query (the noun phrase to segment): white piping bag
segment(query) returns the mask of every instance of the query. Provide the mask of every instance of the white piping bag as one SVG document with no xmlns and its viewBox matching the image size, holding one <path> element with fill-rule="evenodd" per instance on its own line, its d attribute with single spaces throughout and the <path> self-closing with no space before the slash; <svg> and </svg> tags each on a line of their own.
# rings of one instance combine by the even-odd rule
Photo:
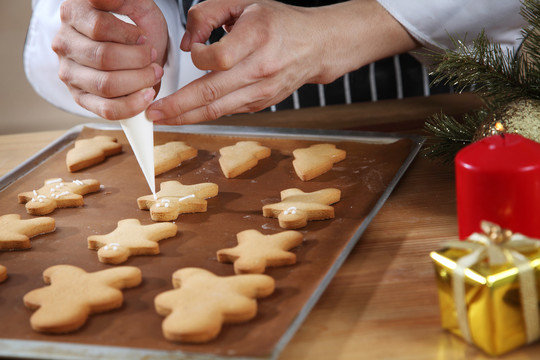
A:
<svg viewBox="0 0 540 360">
<path fill-rule="evenodd" d="M 154 197 L 156 197 L 155 188 L 154 150 L 154 143 L 153 122 L 147 119 L 144 111 L 139 114 L 131 118 L 122 120 L 119 121 L 134 153 L 141 169 Z"/>
</svg>

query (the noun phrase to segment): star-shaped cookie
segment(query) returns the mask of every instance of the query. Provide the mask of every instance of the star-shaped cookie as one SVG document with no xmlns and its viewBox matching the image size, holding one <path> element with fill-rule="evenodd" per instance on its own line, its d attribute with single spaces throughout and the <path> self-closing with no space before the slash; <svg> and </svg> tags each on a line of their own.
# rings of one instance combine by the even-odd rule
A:
<svg viewBox="0 0 540 360">
<path fill-rule="evenodd" d="M 160 252 L 158 241 L 175 236 L 177 232 L 177 225 L 167 222 L 148 225 L 141 225 L 138 219 L 125 219 L 118 222 L 117 228 L 111 233 L 104 235 L 93 235 L 88 237 L 88 248 L 97 250 L 98 258 L 100 262 L 112 264 L 119 264 L 125 262 L 131 255 L 154 255 Z"/>
<path fill-rule="evenodd" d="M 260 143 L 255 141 L 241 141 L 234 144 L 236 145 L 224 147 L 219 150 L 220 154 L 219 163 L 223 173 L 228 178 L 233 178 L 256 166 L 260 160 L 269 157 L 271 154 L 271 149 L 267 147 L 260 145 Z"/>
<path fill-rule="evenodd" d="M 65 333 L 77 330 L 86 322 L 90 314 L 102 312 L 121 307 L 124 298 L 120 289 L 132 287 L 139 285 L 143 279 L 139 268 L 128 266 L 121 266 L 95 272 L 89 273 L 78 267 L 70 265 L 56 265 L 46 269 L 43 274 L 44 282 L 51 285 L 29 291 L 23 298 L 23 303 L 29 308 L 38 310 L 30 317 L 30 322 L 33 329 L 40 332 L 57 333 Z"/>
<path fill-rule="evenodd" d="M 175 289 L 164 292 L 157 295 L 154 302 L 157 313 L 166 317 L 162 324 L 162 330 L 166 339 L 173 341 L 200 343 L 209 341 L 218 335 L 224 323 L 235 323 L 247 321 L 255 317 L 257 310 L 257 303 L 255 299 L 268 296 L 274 291 L 275 285 L 273 278 L 262 274 L 251 274 L 220 277 L 206 270 L 198 268 L 183 268 L 173 273 L 173 285 Z"/>
<path fill-rule="evenodd" d="M 105 158 L 119 153 L 122 151 L 122 145 L 118 143 L 116 138 L 109 136 L 97 136 L 92 138 L 79 140 L 75 141 L 74 148 L 68 151 L 66 158 L 66 163 L 67 167 L 70 172 L 75 172 L 80 170 L 103 162 Z"/>
<path fill-rule="evenodd" d="M 30 238 L 42 234 L 52 232 L 55 230 L 55 220 L 50 217 L 46 217 L 27 219 L 21 219 L 20 215 L 16 214 L 8 214 L 6 215 L 0 216 L 0 250 L 6 250 L 27 249 L 31 247 Z"/>
<path fill-rule="evenodd" d="M 332 169 L 334 163 L 344 160 L 346 157 L 346 151 L 339 149 L 338 150 L 334 144 L 317 144 L 306 148 L 293 150 L 293 155 L 295 158 L 293 161 L 293 166 L 299 178 L 304 181 L 310 180 L 327 172 Z"/>
<path fill-rule="evenodd" d="M 174 141 L 161 145 L 154 146 L 154 148 L 155 176 L 161 174 L 173 169 L 178 166 L 184 161 L 191 159 L 197 156 L 198 150 L 181 141 Z"/>
<path fill-rule="evenodd" d="M 286 265 L 291 265 L 296 263 L 296 255 L 288 250 L 300 245 L 303 240 L 303 234 L 297 231 L 285 231 L 271 235 L 264 235 L 256 230 L 246 230 L 237 234 L 238 245 L 236 247 L 218 250 L 217 255 L 218 262 L 234 262 L 234 269 L 236 274 L 244 274 L 248 273 L 257 274 L 265 273 L 266 267 L 274 267 Z"/>
<path fill-rule="evenodd" d="M 268 217 L 278 217 L 280 227 L 287 229 L 296 229 L 306 226 L 308 220 L 322 220 L 329 219 L 334 217 L 334 208 L 329 205 L 340 201 L 341 191 L 334 188 L 328 188 L 309 193 L 306 193 L 299 189 L 292 188 L 281 191 L 281 202 L 263 206 L 263 216 Z"/>
<path fill-rule="evenodd" d="M 151 219 L 155 221 L 172 221 L 177 219 L 180 214 L 188 213 L 205 212 L 207 209 L 207 203 L 206 199 L 217 196 L 218 192 L 218 185 L 213 183 L 202 183 L 191 185 L 184 185 L 177 181 L 167 181 L 160 184 L 160 191 L 156 194 L 156 198 L 152 195 L 143 196 L 137 199 L 139 209 L 150 210 Z"/>
<path fill-rule="evenodd" d="M 100 182 L 93 179 L 79 180 L 75 180 L 71 182 L 66 182 L 60 178 L 45 180 L 44 186 L 40 189 L 18 194 L 19 203 L 24 204 L 28 213 L 32 215 L 44 215 L 53 212 L 56 208 L 77 207 L 84 205 L 83 195 L 90 193 L 100 191 Z"/>
</svg>

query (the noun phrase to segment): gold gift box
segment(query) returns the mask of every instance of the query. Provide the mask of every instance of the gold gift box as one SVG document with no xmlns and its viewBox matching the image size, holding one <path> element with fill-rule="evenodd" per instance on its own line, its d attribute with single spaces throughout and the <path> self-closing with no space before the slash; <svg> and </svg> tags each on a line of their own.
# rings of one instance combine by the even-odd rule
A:
<svg viewBox="0 0 540 360">
<path fill-rule="evenodd" d="M 472 342 L 487 353 L 491 355 L 500 355 L 526 344 L 527 340 L 523 310 L 521 305 L 519 277 L 517 267 L 508 263 L 500 266 L 492 266 L 484 259 L 464 271 L 466 313 Z M 446 248 L 439 251 L 434 251 L 430 255 L 434 263 L 435 268 L 441 315 L 442 327 L 463 338 L 457 318 L 457 312 L 453 296 L 452 277 L 458 259 L 470 253 L 468 250 Z M 540 269 L 540 250 L 525 254 L 535 272 L 537 294 L 540 293 L 539 283 Z"/>
</svg>

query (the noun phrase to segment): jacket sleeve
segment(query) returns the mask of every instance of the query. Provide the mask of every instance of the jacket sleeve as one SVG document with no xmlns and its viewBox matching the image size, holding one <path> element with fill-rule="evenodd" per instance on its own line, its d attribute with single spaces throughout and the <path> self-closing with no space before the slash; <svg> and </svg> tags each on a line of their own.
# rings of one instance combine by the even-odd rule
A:
<svg viewBox="0 0 540 360">
<path fill-rule="evenodd" d="M 494 42 L 500 44 L 503 49 L 517 49 L 522 41 L 521 29 L 526 23 L 520 12 L 520 0 L 506 0 L 502 1 L 482 0 L 417 0 L 413 1 L 393 0 L 377 0 L 411 35 L 425 47 L 432 49 L 449 49 L 453 48 L 451 37 L 467 42 L 475 39 L 480 32 L 484 30 L 488 38 Z"/>
<path fill-rule="evenodd" d="M 63 0 L 32 0 L 32 6 L 33 10 L 27 34 L 23 55 L 24 69 L 28 80 L 37 94 L 54 105 L 66 111 L 89 117 L 96 117 L 96 115 L 80 107 L 73 99 L 67 87 L 58 77 L 58 70 L 59 64 L 57 56 L 51 48 L 52 41 L 60 26 L 60 6 Z M 205 73 L 195 68 L 191 61 L 189 54 L 182 53 L 178 48 L 185 29 L 181 26 L 178 4 L 175 0 L 154 0 L 164 15 L 168 25 L 169 37 L 168 59 L 165 65 L 161 88 L 158 97 L 163 97 L 172 93 L 182 86 Z"/>
</svg>

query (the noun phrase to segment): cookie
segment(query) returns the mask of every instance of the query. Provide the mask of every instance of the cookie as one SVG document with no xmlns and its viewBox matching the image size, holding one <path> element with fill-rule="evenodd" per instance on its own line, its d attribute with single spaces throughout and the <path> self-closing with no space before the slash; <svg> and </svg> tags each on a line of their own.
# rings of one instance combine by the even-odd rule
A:
<svg viewBox="0 0 540 360">
<path fill-rule="evenodd" d="M 109 136 L 98 136 L 88 139 L 84 139 L 75 141 L 74 148 L 68 151 L 66 158 L 66 163 L 67 167 L 70 172 L 75 172 L 103 162 L 108 157 L 120 153 L 122 150 L 122 145 L 118 143 L 116 138 Z"/>
<path fill-rule="evenodd" d="M 33 290 L 24 295 L 23 302 L 30 309 L 37 309 L 30 318 L 31 327 L 36 331 L 50 333 L 63 333 L 72 332 L 84 325 L 90 314 L 104 312 L 121 307 L 123 302 L 123 295 L 120 289 L 138 286 L 143 279 L 139 268 L 128 266 L 122 266 L 89 273 L 80 268 L 70 265 L 56 265 L 46 269 L 43 273 L 43 279 L 49 286 Z"/>
<path fill-rule="evenodd" d="M 220 154 L 219 163 L 226 178 L 234 178 L 256 166 L 260 160 L 269 157 L 271 154 L 271 149 L 267 147 L 260 145 L 260 143 L 255 141 L 241 141 L 234 144 L 236 145 L 224 147 L 219 150 Z"/>
<path fill-rule="evenodd" d="M 198 150 L 180 141 L 174 141 L 162 145 L 154 146 L 155 176 L 159 175 L 175 168 L 181 164 L 182 162 L 193 158 L 197 156 Z"/>
<path fill-rule="evenodd" d="M 125 262 L 131 255 L 154 255 L 160 252 L 158 241 L 175 236 L 177 232 L 177 225 L 168 222 L 148 225 L 141 225 L 138 219 L 125 219 L 118 222 L 117 228 L 111 233 L 104 235 L 95 235 L 89 236 L 87 240 L 89 249 L 98 250 L 97 254 L 100 262 L 112 264 L 119 264 Z"/>
<path fill-rule="evenodd" d="M 280 227 L 287 229 L 295 229 L 303 227 L 307 225 L 307 221 L 316 220 L 322 220 L 334 218 L 334 208 L 329 205 L 340 201 L 341 191 L 334 188 L 328 188 L 309 193 L 306 193 L 299 189 L 292 188 L 284 190 L 280 193 L 282 202 L 263 206 L 263 216 L 278 218 Z"/>
<path fill-rule="evenodd" d="M 46 217 L 27 219 L 22 220 L 19 214 L 8 214 L 6 215 L 0 216 L 0 250 L 8 250 L 27 249 L 31 247 L 30 238 L 42 234 L 52 232 L 55 230 L 55 220 L 50 217 Z"/>
<path fill-rule="evenodd" d="M 288 250 L 298 246 L 302 243 L 303 239 L 302 233 L 290 230 L 271 235 L 264 235 L 256 230 L 246 230 L 237 234 L 238 245 L 236 247 L 218 250 L 217 255 L 218 262 L 230 262 L 234 263 L 234 269 L 236 274 L 244 274 L 248 273 L 257 274 L 265 273 L 266 267 L 275 267 L 287 265 L 291 265 L 296 263 L 296 255 Z"/>
<path fill-rule="evenodd" d="M 154 300 L 155 308 L 158 314 L 166 317 L 162 324 L 162 330 L 165 338 L 171 341 L 176 341 L 194 343 L 201 343 L 209 341 L 218 336 L 224 323 L 236 323 L 248 321 L 256 316 L 257 310 L 256 298 L 269 296 L 274 290 L 275 282 L 270 276 L 259 274 L 251 274 L 220 277 L 206 270 L 198 268 L 183 268 L 173 273 L 173 285 L 175 289 L 158 294 Z"/>
<path fill-rule="evenodd" d="M 2 265 L 0 265 L 0 283 L 1 283 L 7 279 L 7 269 Z"/>
<path fill-rule="evenodd" d="M 177 181 L 167 181 L 160 184 L 160 191 L 156 193 L 156 197 L 149 195 L 137 198 L 137 202 L 140 209 L 150 210 L 151 219 L 155 221 L 173 221 L 177 219 L 180 214 L 189 213 L 206 212 L 207 208 L 207 203 L 206 199 L 217 196 L 218 192 L 218 185 L 213 183 L 202 183 L 191 185 L 184 185 Z"/>
<path fill-rule="evenodd" d="M 53 212 L 56 208 L 79 207 L 84 205 L 83 195 L 90 193 L 100 191 L 100 182 L 94 179 L 80 180 L 75 180 L 71 182 L 65 182 L 60 178 L 45 180 L 44 186 L 40 189 L 18 194 L 18 199 L 19 203 L 24 204 L 28 213 L 32 215 L 44 215 Z"/>
<path fill-rule="evenodd" d="M 338 149 L 337 150 L 335 144 L 316 144 L 307 148 L 297 149 L 293 151 L 294 160 L 293 161 L 293 166 L 299 178 L 304 181 L 308 181 L 325 173 L 332 169 L 333 165 L 334 164 L 345 159 L 346 157 L 346 151 Z"/>
</svg>

